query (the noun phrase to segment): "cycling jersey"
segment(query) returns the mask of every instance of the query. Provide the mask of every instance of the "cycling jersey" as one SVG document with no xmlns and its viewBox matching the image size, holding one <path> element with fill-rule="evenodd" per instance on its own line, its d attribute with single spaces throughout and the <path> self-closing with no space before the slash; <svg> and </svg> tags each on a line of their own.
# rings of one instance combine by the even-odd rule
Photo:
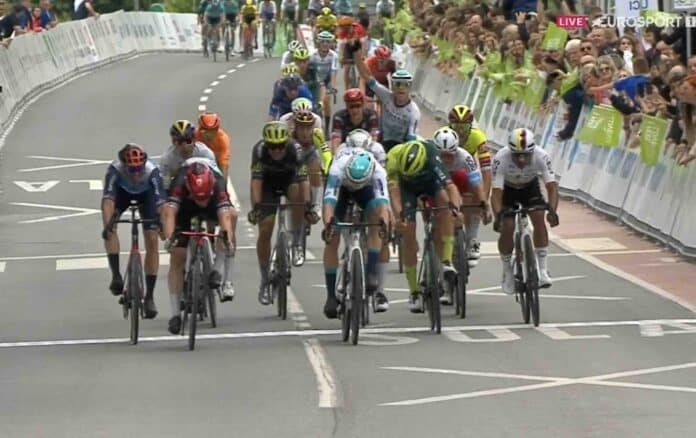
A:
<svg viewBox="0 0 696 438">
<path fill-rule="evenodd" d="M 294 113 L 290 112 L 291 113 L 287 113 L 280 117 L 279 121 L 286 123 L 290 132 L 294 131 L 295 125 L 294 117 Z M 314 121 L 314 128 L 319 129 L 323 129 L 323 122 L 320 116 L 313 113 Z"/>
<path fill-rule="evenodd" d="M 373 135 L 373 139 L 377 140 L 376 136 L 379 134 L 379 119 L 375 111 L 364 107 L 362 120 L 360 124 L 354 126 L 351 121 L 349 113 L 347 109 L 343 109 L 336 112 L 333 117 L 333 125 L 331 137 L 332 139 L 340 138 L 340 142 L 345 142 L 347 135 L 352 131 L 356 129 L 363 129 Z"/>
<path fill-rule="evenodd" d="M 376 12 L 382 17 L 387 18 L 393 16 L 394 12 L 395 6 L 394 2 L 390 0 L 379 0 L 376 4 Z"/>
<path fill-rule="evenodd" d="M 460 141 L 460 147 L 467 151 L 470 154 L 478 158 L 481 170 L 487 170 L 491 168 L 491 158 L 489 150 L 487 146 L 487 139 L 485 134 L 480 129 L 472 127 L 472 128 L 466 142 L 462 145 Z"/>
<path fill-rule="evenodd" d="M 198 142 L 202 142 L 204 144 L 214 153 L 216 161 L 219 167 L 225 167 L 229 166 L 231 152 L 229 136 L 227 134 L 223 129 L 218 129 L 214 136 L 208 140 L 203 134 L 200 129 L 196 129 L 194 137 Z"/>
<path fill-rule="evenodd" d="M 318 78 L 317 66 L 309 62 L 306 69 L 305 73 L 300 75 L 302 79 L 313 97 L 312 100 L 314 107 L 316 108 L 319 102 L 320 94 L 320 82 Z"/>
<path fill-rule="evenodd" d="M 337 19 L 335 15 L 318 15 L 315 21 L 316 26 L 319 31 L 328 31 L 333 33 L 338 26 Z"/>
<path fill-rule="evenodd" d="M 274 19 L 277 12 L 276 4 L 273 0 L 269 2 L 264 2 L 260 3 L 260 14 L 263 19 L 267 21 L 270 21 Z"/>
<path fill-rule="evenodd" d="M 203 163 L 209 166 L 212 171 L 215 178 L 213 193 L 208 204 L 213 205 L 218 209 L 231 208 L 232 206 L 229 196 L 226 189 L 227 185 L 224 179 L 217 168 L 206 160 L 198 158 L 193 158 L 185 161 L 179 170 L 172 184 L 167 202 L 177 208 L 183 203 L 187 201 L 193 202 L 186 180 L 187 168 L 195 163 Z"/>
<path fill-rule="evenodd" d="M 337 0 L 335 4 L 336 11 L 338 15 L 345 15 L 352 16 L 353 12 L 351 0 Z"/>
<path fill-rule="evenodd" d="M 312 12 L 317 13 L 322 10 L 322 4 L 321 0 L 309 0 L 307 9 Z"/>
<path fill-rule="evenodd" d="M 225 14 L 225 8 L 222 3 L 218 0 L 212 0 L 208 5 L 205 10 L 205 16 L 211 18 L 218 18 Z"/>
<path fill-rule="evenodd" d="M 269 116 L 270 116 L 276 119 L 282 115 L 291 112 L 291 103 L 293 99 L 288 98 L 287 94 L 281 86 L 274 86 L 274 92 L 269 109 Z M 300 85 L 298 95 L 294 98 L 300 97 L 304 97 L 314 102 L 314 97 L 306 85 Z"/>
<path fill-rule="evenodd" d="M 188 158 L 197 157 L 206 159 L 215 164 L 216 160 L 214 153 L 204 144 L 199 142 L 195 142 L 190 157 L 184 157 L 181 152 L 180 148 L 173 145 L 169 147 L 165 153 L 161 156 L 159 166 L 161 176 L 163 181 L 163 185 L 165 189 L 169 189 L 171 182 L 178 172 L 184 162 Z"/>
<path fill-rule="evenodd" d="M 256 17 L 257 13 L 257 7 L 254 5 L 246 5 L 246 4 L 242 7 L 241 12 L 243 17 L 246 18 Z"/>
<path fill-rule="evenodd" d="M 389 89 L 377 82 L 376 78 L 370 78 L 367 83 L 380 101 L 382 105 L 382 112 L 380 132 L 382 143 L 388 142 L 394 142 L 401 143 L 405 141 L 414 140 L 417 138 L 418 126 L 420 119 L 420 112 L 418 107 L 415 102 L 411 100 L 405 106 L 396 106 L 392 93 Z"/>
<path fill-rule="evenodd" d="M 389 85 L 389 81 L 388 76 L 396 71 L 396 62 L 391 59 L 385 60 L 385 62 L 380 62 L 380 59 L 373 55 L 366 59 L 365 63 L 373 77 L 381 84 L 385 86 L 385 87 Z"/>
<path fill-rule="evenodd" d="M 239 12 L 239 6 L 237 1 L 235 0 L 225 0 L 223 4 L 225 12 L 226 18 L 227 16 L 228 20 L 232 17 L 233 19 L 229 21 L 236 21 L 236 17 L 235 17 Z"/>
<path fill-rule="evenodd" d="M 322 56 L 317 49 L 310 57 L 310 64 L 314 65 L 316 69 L 318 82 L 326 84 L 325 85 L 330 87 L 332 75 L 335 75 L 338 70 L 338 56 L 336 52 L 330 49 L 325 56 Z"/>
<path fill-rule="evenodd" d="M 199 5 L 198 14 L 199 16 L 203 16 L 205 13 L 206 9 L 211 2 L 210 0 L 202 0 Z"/>
<path fill-rule="evenodd" d="M 252 158 L 251 167 L 252 179 L 263 181 L 262 192 L 262 203 L 278 203 L 281 195 L 286 195 L 288 187 L 292 184 L 306 180 L 306 171 L 299 161 L 301 147 L 293 140 L 286 141 L 286 151 L 284 156 L 279 160 L 273 160 L 270 155 L 262 140 L 255 145 L 252 150 Z M 262 219 L 275 214 L 276 209 L 268 205 L 258 207 L 261 215 Z"/>
<path fill-rule="evenodd" d="M 514 161 L 512 151 L 506 147 L 497 152 L 493 161 L 492 172 L 492 187 L 499 189 L 506 187 L 517 189 L 521 189 L 533 182 L 540 175 L 545 183 L 555 182 L 555 176 L 552 166 L 551 160 L 547 152 L 539 147 L 535 147 L 532 152 L 528 164 L 523 168 L 518 167 Z"/>
<path fill-rule="evenodd" d="M 138 202 L 138 207 L 141 218 L 153 221 L 144 224 L 145 229 L 152 230 L 159 228 L 159 222 L 158 207 L 164 202 L 165 198 L 161 175 L 156 165 L 148 159 L 143 173 L 135 178 L 130 174 L 120 160 L 115 160 L 109 166 L 106 173 L 102 199 L 109 199 L 114 201 L 115 211 L 121 213 L 129 207 L 131 200 Z"/>
<path fill-rule="evenodd" d="M 464 149 L 457 148 L 453 157 L 446 159 L 442 159 L 443 165 L 450 175 L 452 181 L 461 193 L 469 192 L 471 187 L 475 187 L 481 184 L 481 173 L 477 165 L 475 158 Z"/>
<path fill-rule="evenodd" d="M 386 153 L 383 147 L 379 142 L 373 141 L 367 150 L 369 152 L 374 156 L 376 160 L 380 165 L 385 166 L 386 164 Z M 349 147 L 343 142 L 337 149 L 334 156 L 336 160 L 337 159 L 345 155 L 351 155 L 358 152 L 364 150 L 360 148 Z"/>
<path fill-rule="evenodd" d="M 336 157 L 331 165 L 327 179 L 323 202 L 326 204 L 336 207 L 336 217 L 344 216 L 337 211 L 342 209 L 337 204 L 344 199 L 344 190 L 353 194 L 361 192 L 365 196 L 356 196 L 355 198 L 359 203 L 361 208 L 367 211 L 380 205 L 389 205 L 389 198 L 386 173 L 382 165 L 376 163 L 371 182 L 367 186 L 357 190 L 351 188 L 350 185 L 345 184 L 345 171 L 353 155 L 364 151 L 361 149 L 353 149 L 353 152 L 346 153 L 340 157 Z"/>
<path fill-rule="evenodd" d="M 295 17 L 296 13 L 299 9 L 299 7 L 298 0 L 282 0 L 281 3 L 281 10 L 285 12 L 286 17 Z"/>
</svg>

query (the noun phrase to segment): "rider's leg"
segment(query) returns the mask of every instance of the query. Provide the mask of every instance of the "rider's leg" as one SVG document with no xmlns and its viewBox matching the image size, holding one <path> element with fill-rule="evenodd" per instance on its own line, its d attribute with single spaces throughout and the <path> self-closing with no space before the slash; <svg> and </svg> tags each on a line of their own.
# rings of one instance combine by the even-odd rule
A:
<svg viewBox="0 0 696 438">
<path fill-rule="evenodd" d="M 146 302 L 153 302 L 146 304 L 148 316 L 152 318 L 157 314 L 154 304 L 153 298 L 159 266 L 159 238 L 157 229 L 147 229 L 144 233 L 146 251 L 145 262 L 145 273 L 146 293 L 145 298 Z"/>
<path fill-rule="evenodd" d="M 302 243 L 302 234 L 304 230 L 302 226 L 305 220 L 305 207 L 302 205 L 291 208 L 291 219 L 289 229 L 292 235 L 293 257 L 293 264 L 300 267 L 304 262 Z M 288 201 L 292 203 L 306 203 L 310 198 L 309 182 L 305 179 L 289 186 L 287 193 Z"/>
<path fill-rule="evenodd" d="M 109 287 L 113 295 L 121 295 L 123 288 L 123 280 L 120 271 L 119 261 L 120 245 L 117 233 L 117 229 L 114 224 L 112 231 L 107 233 L 104 243 L 108 261 L 109 267 L 111 271 L 112 277 L 111 283 Z M 102 209 L 103 225 L 106 227 L 113 215 L 116 207 L 114 201 L 110 199 L 104 199 L 102 203 Z"/>
<path fill-rule="evenodd" d="M 548 243 L 548 231 L 544 220 L 545 212 L 543 211 L 535 211 L 530 213 L 530 219 L 534 228 L 533 237 L 536 255 L 538 263 L 540 286 L 543 287 L 547 287 L 551 285 L 551 281 L 548 275 L 547 261 Z"/>
<path fill-rule="evenodd" d="M 321 162 L 318 153 L 312 161 L 308 163 L 309 180 L 310 190 L 310 197 L 308 199 L 312 206 L 312 211 L 316 212 L 318 216 L 321 212 L 321 208 L 323 197 L 323 184 Z"/>
<path fill-rule="evenodd" d="M 271 246 L 271 239 L 275 222 L 275 215 L 267 215 L 258 223 L 258 231 L 259 233 L 256 246 L 257 252 L 257 258 L 261 279 L 261 286 L 268 284 Z"/>
<path fill-rule="evenodd" d="M 170 306 L 172 318 L 180 316 L 180 304 L 183 291 L 184 275 L 186 256 L 186 247 L 177 246 L 177 247 L 172 248 L 170 258 L 170 266 L 168 274 L 168 283 L 170 302 Z"/>
<path fill-rule="evenodd" d="M 512 265 L 512 261 L 514 225 L 514 220 L 511 218 L 506 218 L 502 220 L 501 227 L 501 233 L 498 242 L 498 250 L 500 254 L 503 270 L 503 280 L 502 285 L 503 291 L 507 294 L 514 294 L 514 279 Z"/>
<path fill-rule="evenodd" d="M 447 210 L 440 210 L 438 219 L 440 228 L 441 238 L 441 261 L 445 264 L 451 264 L 453 249 L 454 219 L 451 213 Z M 445 189 L 440 189 L 435 197 L 437 206 L 442 207 L 447 206 L 449 202 L 449 198 Z"/>
</svg>

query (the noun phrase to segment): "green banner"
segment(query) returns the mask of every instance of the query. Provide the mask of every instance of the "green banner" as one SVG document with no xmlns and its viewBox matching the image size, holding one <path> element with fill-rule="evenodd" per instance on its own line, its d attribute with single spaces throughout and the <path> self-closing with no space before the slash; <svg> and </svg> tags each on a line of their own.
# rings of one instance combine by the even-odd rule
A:
<svg viewBox="0 0 696 438">
<path fill-rule="evenodd" d="M 619 144 L 623 121 L 623 117 L 619 111 L 608 105 L 595 105 L 592 109 L 590 114 L 578 135 L 578 140 L 597 146 L 614 147 Z"/>
<path fill-rule="evenodd" d="M 647 166 L 655 166 L 658 162 L 663 148 L 668 127 L 668 120 L 647 115 L 643 115 L 641 120 L 640 131 L 640 158 Z"/>
<path fill-rule="evenodd" d="M 579 84 L 579 73 L 577 69 L 574 69 L 568 73 L 566 77 L 561 80 L 559 92 L 561 96 L 565 95 L 568 91 L 575 87 Z"/>
<path fill-rule="evenodd" d="M 542 49 L 547 50 L 555 50 L 560 51 L 564 50 L 565 45 L 568 37 L 568 32 L 565 30 L 557 26 L 551 21 L 548 26 L 542 42 Z"/>
<path fill-rule="evenodd" d="M 530 78 L 526 88 L 524 89 L 524 93 L 523 100 L 526 105 L 535 110 L 539 108 L 544 96 L 546 88 L 546 81 L 536 74 Z"/>
<path fill-rule="evenodd" d="M 470 73 L 475 70 L 477 66 L 477 62 L 475 58 L 468 52 L 464 52 L 460 60 L 459 64 L 458 72 L 462 78 L 467 78 Z"/>
</svg>

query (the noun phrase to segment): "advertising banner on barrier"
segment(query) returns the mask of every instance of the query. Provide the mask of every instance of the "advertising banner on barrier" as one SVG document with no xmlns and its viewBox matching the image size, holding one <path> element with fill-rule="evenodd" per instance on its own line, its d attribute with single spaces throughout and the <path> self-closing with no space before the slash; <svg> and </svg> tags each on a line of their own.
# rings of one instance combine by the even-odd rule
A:
<svg viewBox="0 0 696 438">
<path fill-rule="evenodd" d="M 644 164 L 651 166 L 656 165 L 660 157 L 667 133 L 668 123 L 666 119 L 645 115 L 643 114 L 640 127 L 640 157 Z"/>
<path fill-rule="evenodd" d="M 613 147 L 619 144 L 623 120 L 621 113 L 611 106 L 599 104 L 593 107 L 588 118 L 582 127 L 577 137 L 580 141 L 599 146 L 604 146 Z"/>
</svg>

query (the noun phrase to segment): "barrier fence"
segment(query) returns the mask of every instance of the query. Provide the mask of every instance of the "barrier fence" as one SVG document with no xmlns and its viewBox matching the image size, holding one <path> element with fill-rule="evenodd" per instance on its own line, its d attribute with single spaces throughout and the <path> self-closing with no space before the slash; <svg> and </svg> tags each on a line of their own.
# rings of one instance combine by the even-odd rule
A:
<svg viewBox="0 0 696 438">
<path fill-rule="evenodd" d="M 669 156 L 662 154 L 657 166 L 648 166 L 641 161 L 638 150 L 595 146 L 578 141 L 575 136 L 567 141 L 559 141 L 554 135 L 565 126 L 565 109 L 561 103 L 554 112 L 542 117 L 520 102 L 506 103 L 494 96 L 492 84 L 475 74 L 469 81 L 442 74 L 431 60 L 425 60 L 413 53 L 407 53 L 405 58 L 406 68 L 415 73 L 413 90 L 422 105 L 441 119 L 445 120 L 448 109 L 456 103 L 463 103 L 472 108 L 479 126 L 487 133 L 489 142 L 494 149 L 504 145 L 511 130 L 522 125 L 537 133 L 537 140 L 549 153 L 558 176 L 561 193 L 582 201 L 595 209 L 612 216 L 635 229 L 669 245 L 685 256 L 696 257 L 696 166 L 680 167 Z M 576 129 L 576 135 L 589 115 L 589 108 L 584 107 Z"/>
<path fill-rule="evenodd" d="M 144 53 L 164 51 L 199 51 L 201 46 L 200 35 L 195 14 L 132 12 L 121 12 L 101 15 L 98 19 L 89 19 L 62 23 L 54 29 L 45 32 L 22 35 L 14 39 L 8 49 L 0 48 L 0 85 L 2 89 L 0 96 L 0 138 L 2 138 L 25 105 L 43 91 L 79 74 L 112 62 L 132 57 Z"/>
</svg>

